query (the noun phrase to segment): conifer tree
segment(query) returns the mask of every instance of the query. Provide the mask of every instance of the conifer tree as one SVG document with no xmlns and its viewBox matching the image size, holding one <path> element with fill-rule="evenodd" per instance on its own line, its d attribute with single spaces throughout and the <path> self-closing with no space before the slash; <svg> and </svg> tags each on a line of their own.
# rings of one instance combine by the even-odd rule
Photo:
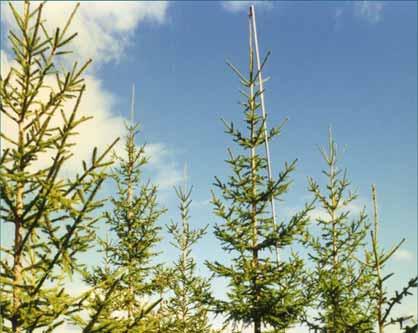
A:
<svg viewBox="0 0 418 333">
<path fill-rule="evenodd" d="M 309 236 L 308 243 L 310 250 L 309 256 L 314 266 L 310 283 L 306 289 L 313 291 L 314 295 L 313 309 L 317 312 L 313 319 L 305 319 L 310 328 L 320 332 L 340 333 L 369 332 L 373 330 L 373 313 L 368 305 L 368 294 L 370 286 L 370 279 L 363 266 L 356 261 L 355 257 L 363 248 L 368 228 L 367 219 L 364 209 L 360 212 L 358 217 L 354 217 L 350 210 L 350 206 L 358 196 L 349 190 L 350 183 L 347 178 L 347 172 L 339 169 L 337 165 L 337 149 L 330 130 L 328 152 L 321 148 L 321 153 L 329 169 L 323 171 L 328 181 L 324 192 L 313 179 L 309 177 L 309 190 L 323 209 L 325 215 L 316 219 L 320 237 Z"/>
<path fill-rule="evenodd" d="M 108 260 L 107 265 L 103 267 L 97 267 L 92 275 L 85 280 L 91 285 L 95 285 L 101 280 L 105 279 L 109 276 L 113 277 L 107 287 L 99 290 L 91 304 L 91 309 L 95 309 L 108 291 L 108 288 L 115 288 L 111 302 L 102 314 L 99 325 L 104 325 L 111 317 L 114 325 L 108 326 L 111 332 L 142 332 L 147 321 L 143 319 L 144 315 L 152 310 L 159 303 L 152 300 L 149 305 L 146 297 L 153 295 L 157 287 L 153 282 L 153 275 L 158 266 L 153 261 L 157 254 L 154 248 L 160 240 L 159 234 L 160 228 L 156 223 L 164 210 L 159 207 L 157 200 L 157 187 L 142 180 L 142 168 L 148 160 L 145 154 L 145 145 L 137 146 L 135 140 L 138 133 L 138 124 L 126 124 L 127 133 L 124 150 L 126 156 L 114 155 L 119 164 L 114 170 L 112 177 L 118 189 L 116 197 L 110 197 L 111 209 L 105 212 L 105 218 L 114 236 L 114 240 L 100 242 Z M 84 325 L 80 317 L 76 319 Z M 117 313 L 122 314 L 118 318 Z"/>
<path fill-rule="evenodd" d="M 156 291 L 155 291 L 161 301 L 159 302 L 157 306 L 146 318 L 147 322 L 145 326 L 149 328 L 150 332 L 155 333 L 165 333 L 167 327 L 168 317 L 166 309 L 166 305 L 167 301 L 166 294 L 170 284 L 172 281 L 172 269 L 167 265 L 160 265 L 156 270 L 153 279 L 153 283 L 155 287 Z"/>
<path fill-rule="evenodd" d="M 112 269 L 110 265 L 110 257 L 106 247 L 107 242 L 98 239 L 99 243 L 104 250 L 104 254 L 103 263 L 99 266 L 94 268 L 94 273 L 85 272 L 84 280 L 94 287 L 86 302 L 84 308 L 84 313 L 77 313 L 70 317 L 70 323 L 81 328 L 83 333 L 91 333 L 96 332 L 105 333 L 109 333 L 119 330 L 124 323 L 113 317 L 113 311 L 115 302 L 113 297 L 116 289 L 120 281 L 120 273 L 118 276 L 118 271 Z"/>
<path fill-rule="evenodd" d="M 138 333 L 147 332 L 146 328 L 150 327 L 148 323 L 153 310 L 159 303 L 160 299 L 154 302 L 148 304 L 144 304 L 128 317 L 125 314 L 125 309 L 121 310 L 121 303 L 119 298 L 121 286 L 123 285 L 123 268 L 116 269 L 112 267 L 108 247 L 108 242 L 99 239 L 99 241 L 105 254 L 103 265 L 97 266 L 92 273 L 85 274 L 85 282 L 95 287 L 89 295 L 84 307 L 84 314 L 77 313 L 76 315 L 71 316 L 70 321 L 73 325 L 82 328 L 82 333 L 125 333 L 134 332 Z"/>
<path fill-rule="evenodd" d="M 5 77 L 0 77 L 1 116 L 10 120 L 12 126 L 0 134 L 3 146 L 0 161 L 0 215 L 3 223 L 12 227 L 11 244 L 2 244 L 0 265 L 0 315 L 2 322 L 2 331 L 15 333 L 40 331 L 51 332 L 62 324 L 67 316 L 81 310 L 88 293 L 78 297 L 71 296 L 64 283 L 78 272 L 83 274 L 84 267 L 79 260 L 79 255 L 84 252 L 92 245 L 95 238 L 95 226 L 98 221 L 95 212 L 103 203 L 95 198 L 106 176 L 106 167 L 111 163 L 106 158 L 114 143 L 101 154 L 94 148 L 91 161 L 82 163 L 82 171 L 74 177 L 63 177 L 63 167 L 72 155 L 73 139 L 80 125 L 90 118 L 79 115 L 78 108 L 85 89 L 83 74 L 91 60 L 80 66 L 76 61 L 70 71 L 58 70 L 62 57 L 69 53 L 68 45 L 77 34 L 69 35 L 68 30 L 76 8 L 62 28 L 57 28 L 52 34 L 45 29 L 42 13 L 43 3 L 34 8 L 26 0 L 22 14 L 9 2 L 16 23 L 17 31 L 10 30 L 9 39 L 15 59 L 15 63 Z"/>
<path fill-rule="evenodd" d="M 215 225 L 215 235 L 222 242 L 222 247 L 227 253 L 232 254 L 231 264 L 223 264 L 217 261 L 207 263 L 210 270 L 214 272 L 215 276 L 224 278 L 228 281 L 227 300 L 213 299 L 214 311 L 225 316 L 227 323 L 242 323 L 246 326 L 252 326 L 255 333 L 259 333 L 272 328 L 276 330 L 284 329 L 295 323 L 304 308 L 306 301 L 302 296 L 301 285 L 303 277 L 303 262 L 296 254 L 292 254 L 288 259 L 278 262 L 271 257 L 276 247 L 282 249 L 292 244 L 298 235 L 302 234 L 308 221 L 307 214 L 312 207 L 307 206 L 299 213 L 292 217 L 288 223 L 282 222 L 275 226 L 272 216 L 270 205 L 272 198 L 279 199 L 288 191 L 290 183 L 289 176 L 296 166 L 296 160 L 290 164 L 286 163 L 276 179 L 269 180 L 266 157 L 256 150 L 262 148 L 266 140 L 270 140 L 279 134 L 281 127 L 272 128 L 269 132 L 264 130 L 265 119 L 261 116 L 259 99 L 262 92 L 256 86 L 259 72 L 254 70 L 253 51 L 250 45 L 249 77 L 245 78 L 234 66 L 229 65 L 239 77 L 241 83 L 248 91 L 243 93 L 247 101 L 243 104 L 245 122 L 247 133 L 239 129 L 232 123 L 226 124 L 226 131 L 238 145 L 241 152 L 236 155 L 228 148 L 229 157 L 227 161 L 232 170 L 232 174 L 225 183 L 215 176 L 215 186 L 220 190 L 220 196 L 213 194 L 212 200 L 215 214 L 222 219 L 224 223 Z M 262 68 L 266 62 L 266 56 Z"/>
<path fill-rule="evenodd" d="M 373 229 L 370 233 L 371 246 L 371 250 L 366 251 L 366 259 L 364 263 L 372 277 L 372 290 L 370 293 L 375 311 L 378 328 L 378 333 L 384 333 L 386 326 L 399 323 L 401 329 L 404 328 L 404 322 L 412 318 L 412 316 L 395 318 L 391 317 L 392 311 L 396 308 L 397 304 L 401 304 L 405 297 L 412 295 L 411 289 L 417 288 L 418 277 L 412 278 L 404 288 L 400 292 L 396 291 L 394 296 L 389 298 L 388 293 L 384 285 L 387 280 L 394 275 L 394 273 L 384 274 L 385 265 L 390 258 L 395 254 L 405 240 L 404 238 L 395 246 L 387 252 L 380 249 L 378 236 L 379 226 L 376 191 L 376 187 L 372 186 L 373 220 L 374 220 Z M 412 330 L 412 327 L 406 327 L 405 330 Z"/>
<path fill-rule="evenodd" d="M 165 322 L 165 333 L 210 333 L 214 332 L 210 327 L 208 316 L 208 312 L 207 301 L 210 296 L 210 279 L 206 279 L 197 275 L 196 268 L 196 263 L 192 256 L 192 248 L 206 232 L 207 227 L 194 230 L 190 228 L 189 221 L 189 209 L 192 201 L 190 199 L 192 188 L 188 189 L 184 185 L 184 188 L 179 187 L 175 188 L 176 193 L 180 201 L 179 206 L 181 218 L 181 225 L 173 222 L 167 228 L 174 239 L 173 246 L 179 250 L 180 254 L 178 259 L 174 264 L 168 286 L 169 298 L 165 306 L 165 314 L 167 319 Z"/>
</svg>

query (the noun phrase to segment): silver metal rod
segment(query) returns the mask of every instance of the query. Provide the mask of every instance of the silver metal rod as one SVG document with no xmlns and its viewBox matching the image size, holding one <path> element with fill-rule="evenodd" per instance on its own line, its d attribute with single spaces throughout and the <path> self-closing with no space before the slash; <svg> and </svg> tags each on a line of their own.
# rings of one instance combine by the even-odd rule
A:
<svg viewBox="0 0 418 333">
<path fill-rule="evenodd" d="M 264 124 L 265 146 L 267 160 L 268 170 L 268 177 L 270 181 L 273 181 L 272 176 L 271 164 L 269 144 L 268 138 L 266 114 L 265 107 L 264 92 L 262 75 L 261 70 L 261 64 L 259 50 L 256 22 L 255 8 L 253 4 L 250 8 L 250 17 L 252 24 L 252 31 L 254 35 L 254 41 L 256 57 L 259 83 L 261 107 L 262 111 L 262 115 Z M 273 222 L 274 226 L 276 226 L 276 218 L 275 203 L 273 195 L 271 201 L 271 206 Z M 276 257 L 277 261 L 279 261 L 279 251 L 277 246 L 275 247 Z"/>
</svg>

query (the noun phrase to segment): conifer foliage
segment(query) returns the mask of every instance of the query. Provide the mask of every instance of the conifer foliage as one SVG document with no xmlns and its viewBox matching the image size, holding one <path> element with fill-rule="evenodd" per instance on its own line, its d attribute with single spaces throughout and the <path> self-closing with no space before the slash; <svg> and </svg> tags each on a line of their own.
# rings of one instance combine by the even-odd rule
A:
<svg viewBox="0 0 418 333">
<path fill-rule="evenodd" d="M 214 227 L 214 232 L 226 254 L 226 262 L 212 261 L 205 263 L 213 275 L 207 278 L 199 276 L 191 250 L 206 233 L 207 227 L 194 229 L 189 226 L 192 187 L 175 187 L 179 201 L 180 223 L 169 223 L 168 231 L 179 254 L 173 266 L 157 264 L 157 244 L 161 241 L 158 220 L 165 211 L 157 202 L 157 187 L 143 178 L 143 168 L 148 161 L 144 145 L 136 145 L 139 123 L 127 122 L 123 153 L 110 156 L 118 139 L 101 152 L 94 147 L 90 161 L 81 161 L 79 173 L 72 176 L 66 167 L 75 150 L 74 138 L 80 128 L 90 117 L 80 115 L 79 107 L 86 89 L 83 76 L 91 60 L 80 65 L 77 61 L 67 70 L 71 42 L 77 34 L 70 34 L 69 29 L 78 5 L 61 28 L 48 32 L 43 15 L 44 3 L 33 5 L 25 1 L 21 12 L 9 3 L 16 25 L 8 37 L 15 60 L 7 74 L 0 77 L 0 104 L 1 120 L 7 119 L 7 131 L 1 132 L 0 179 L 0 216 L 2 230 L 8 233 L 0 247 L 0 332 L 13 333 L 57 332 L 59 327 L 68 323 L 78 326 L 82 333 L 215 333 L 209 318 L 209 310 L 223 317 L 225 326 L 252 327 L 254 333 L 282 333 L 295 324 L 305 324 L 317 333 L 384 333 L 386 326 L 397 324 L 404 333 L 417 332 L 418 328 L 412 314 L 396 317 L 393 310 L 417 289 L 418 277 L 411 278 L 405 287 L 390 296 L 385 283 L 394 273 L 386 273 L 388 261 L 400 247 L 404 239 L 388 251 L 382 250 L 378 238 L 379 224 L 375 186 L 372 190 L 374 224 L 370 225 L 363 209 L 358 215 L 355 204 L 357 196 L 351 192 L 347 173 L 338 168 L 337 147 L 330 132 L 328 151 L 320 150 L 328 168 L 324 172 L 327 182 L 323 187 L 310 177 L 307 186 L 323 212 L 316 220 L 317 232 L 310 233 L 307 226 L 314 203 L 307 205 L 287 221 L 281 217 L 277 225 L 273 216 L 274 200 L 282 200 L 290 187 L 290 177 L 298 161 L 287 163 L 275 177 L 270 175 L 270 165 L 263 146 L 280 134 L 282 125 L 268 131 L 262 108 L 261 72 L 268 58 L 255 70 L 251 39 L 250 44 L 248 78 L 229 63 L 244 88 L 243 129 L 225 121 L 226 131 L 237 146 L 236 153 L 229 149 L 227 162 L 231 175 L 224 181 L 216 176 L 212 198 L 214 212 L 221 222 Z M 79 257 L 96 244 L 105 256 L 98 266 L 85 267 Z M 222 278 L 227 284 L 225 298 L 218 299 L 211 295 L 210 287 L 214 277 Z M 66 284 L 73 278 L 81 276 L 90 288 L 80 295 L 73 295 Z M 104 200 L 98 199 L 99 190 L 106 179 L 116 190 L 103 214 Z M 293 245 L 299 241 L 308 248 L 307 266 L 293 250 Z M 110 236 L 104 240 L 97 237 L 96 230 L 100 221 L 106 222 Z M 108 169 L 116 161 L 114 170 Z"/>
<path fill-rule="evenodd" d="M 224 278 L 228 280 L 227 300 L 214 300 L 214 309 L 225 316 L 226 322 L 242 324 L 253 327 L 255 333 L 259 333 L 269 328 L 284 329 L 295 323 L 302 311 L 306 301 L 302 295 L 301 289 L 303 261 L 295 255 L 291 255 L 288 259 L 278 262 L 272 257 L 275 247 L 282 249 L 292 244 L 298 235 L 302 234 L 308 221 L 307 214 L 312 207 L 307 206 L 299 213 L 292 217 L 288 223 L 274 224 L 270 208 L 271 198 L 280 199 L 288 190 L 290 184 L 289 175 L 295 169 L 296 161 L 286 164 L 276 179 L 269 181 L 267 169 L 267 159 L 256 150 L 263 147 L 265 139 L 270 140 L 279 134 L 281 127 L 277 127 L 265 132 L 263 118 L 260 111 L 259 97 L 262 92 L 256 86 L 259 73 L 254 69 L 253 52 L 250 46 L 249 78 L 245 78 L 234 66 L 229 65 L 239 77 L 242 84 L 249 93 L 243 93 L 246 98 L 244 105 L 244 119 L 247 133 L 240 130 L 232 123 L 225 123 L 227 132 L 242 152 L 235 155 L 228 149 L 229 157 L 227 161 L 232 170 L 232 174 L 225 183 L 216 177 L 215 186 L 220 190 L 220 196 L 213 194 L 214 213 L 224 222 L 215 226 L 215 235 L 221 241 L 223 250 L 231 254 L 231 264 L 223 264 L 217 261 L 206 263 L 216 276 Z"/>
<path fill-rule="evenodd" d="M 310 328 L 315 329 L 320 332 L 344 333 L 353 332 L 369 332 L 373 330 L 373 324 L 372 319 L 373 313 L 368 305 L 368 296 L 371 285 L 370 279 L 364 268 L 355 258 L 363 249 L 368 228 L 366 212 L 361 210 L 358 217 L 352 216 L 351 206 L 358 196 L 349 190 L 350 183 L 347 178 L 347 172 L 337 168 L 337 147 L 330 130 L 328 152 L 321 148 L 322 155 L 329 169 L 323 171 L 328 181 L 324 192 L 313 179 L 309 177 L 309 189 L 323 209 L 324 215 L 316 219 L 320 234 L 318 237 L 309 236 L 308 244 L 310 248 L 309 256 L 314 266 L 308 290 L 312 291 L 314 301 L 313 308 L 316 313 L 313 319 L 306 321 Z"/>
<path fill-rule="evenodd" d="M 384 333 L 386 327 L 393 324 L 399 324 L 401 329 L 405 329 L 407 331 L 416 332 L 418 326 L 410 327 L 404 323 L 413 317 L 413 313 L 409 316 L 393 317 L 392 314 L 394 309 L 402 302 L 405 297 L 412 295 L 412 289 L 417 288 L 418 284 L 418 277 L 411 278 L 407 285 L 400 291 L 396 291 L 394 296 L 390 297 L 385 287 L 385 282 L 394 275 L 394 273 L 384 274 L 385 266 L 388 260 L 392 257 L 405 241 L 403 238 L 398 244 L 388 251 L 384 251 L 380 249 L 378 236 L 379 228 L 379 223 L 376 188 L 373 184 L 372 189 L 373 217 L 373 228 L 370 232 L 371 249 L 366 252 L 366 259 L 364 263 L 372 279 L 372 290 L 370 294 L 376 315 L 376 320 L 378 328 L 378 333 Z"/>
<path fill-rule="evenodd" d="M 95 239 L 94 226 L 98 220 L 93 213 L 103 204 L 95 197 L 106 176 L 105 169 L 110 163 L 106 158 L 113 145 L 101 153 L 94 149 L 91 160 L 82 164 L 82 171 L 72 178 L 65 178 L 62 171 L 65 164 L 72 155 L 73 138 L 81 124 L 90 118 L 79 116 L 78 109 L 85 88 L 82 76 L 90 61 L 82 65 L 74 64 L 70 71 L 58 71 L 58 64 L 69 51 L 67 47 L 76 34 L 69 35 L 68 31 L 74 11 L 62 28 L 51 33 L 45 29 L 42 14 L 43 4 L 32 6 L 25 1 L 22 14 L 9 2 L 10 8 L 14 16 L 17 31 L 10 31 L 9 38 L 15 58 L 15 63 L 5 77 L 0 77 L 1 116 L 10 119 L 12 125 L 6 133 L 0 133 L 5 148 L 1 151 L 0 166 L 0 189 L 1 207 L 0 211 L 2 223 L 8 223 L 13 231 L 12 244 L 1 244 L 0 301 L 2 328 L 3 332 L 33 332 L 41 328 L 43 332 L 51 332 L 63 323 L 65 317 L 80 310 L 86 295 L 74 298 L 65 287 L 66 280 L 77 272 L 84 272 L 84 267 L 79 263 L 78 255 L 86 251 Z"/>
<path fill-rule="evenodd" d="M 156 223 L 165 210 L 160 207 L 157 201 L 157 187 L 149 182 L 141 179 L 142 167 L 148 160 L 145 154 L 145 145 L 137 147 L 135 143 L 135 138 L 138 133 L 138 125 L 127 126 L 128 134 L 126 138 L 125 150 L 127 157 L 116 156 L 120 163 L 112 175 L 118 189 L 118 195 L 110 199 L 114 209 L 106 213 L 106 219 L 111 229 L 116 235 L 116 242 L 107 244 L 111 255 L 111 264 L 117 268 L 124 269 L 126 273 L 124 280 L 125 291 L 122 299 L 129 316 L 134 313 L 138 303 L 137 297 L 153 293 L 154 289 L 151 279 L 153 271 L 157 266 L 153 261 L 157 254 L 155 247 L 160 240 L 159 232 L 160 228 Z"/>
<path fill-rule="evenodd" d="M 96 291 L 90 307 L 94 309 L 100 305 L 105 295 L 113 288 L 112 300 L 103 311 L 97 326 L 103 333 L 103 325 L 108 324 L 106 327 L 112 332 L 138 332 L 147 331 L 144 327 L 146 320 L 142 320 L 159 302 L 158 297 L 148 305 L 146 297 L 153 295 L 157 287 L 153 282 L 153 275 L 158 266 L 153 261 L 157 255 L 155 247 L 160 240 L 159 232 L 161 228 L 156 224 L 159 217 L 164 213 L 164 209 L 160 208 L 157 201 L 157 187 L 142 180 L 142 168 L 148 159 L 145 154 L 145 145 L 137 147 L 135 140 L 138 133 L 138 124 L 127 124 L 127 135 L 125 141 L 124 156 L 114 155 L 119 164 L 114 170 L 112 177 L 118 189 L 117 195 L 110 198 L 111 206 L 110 210 L 105 213 L 105 218 L 113 236 L 113 240 L 101 241 L 102 247 L 107 259 L 106 265 L 97 267 L 92 275 L 85 280 L 94 287 L 102 280 L 108 280 L 107 286 Z M 110 318 L 112 323 L 108 323 Z"/>
<path fill-rule="evenodd" d="M 166 303 L 165 308 L 166 319 L 164 332 L 169 333 L 209 333 L 214 332 L 209 322 L 207 302 L 210 297 L 210 279 L 206 279 L 197 275 L 196 263 L 192 255 L 192 248 L 206 232 L 206 228 L 191 229 L 189 222 L 189 210 L 191 203 L 191 196 L 192 188 L 189 189 L 180 187 L 175 188 L 178 197 L 180 202 L 179 206 L 181 218 L 181 224 L 172 222 L 168 227 L 169 232 L 175 241 L 171 244 L 177 248 L 180 253 L 178 259 L 175 263 L 168 281 L 168 286 L 169 298 Z"/>
</svg>

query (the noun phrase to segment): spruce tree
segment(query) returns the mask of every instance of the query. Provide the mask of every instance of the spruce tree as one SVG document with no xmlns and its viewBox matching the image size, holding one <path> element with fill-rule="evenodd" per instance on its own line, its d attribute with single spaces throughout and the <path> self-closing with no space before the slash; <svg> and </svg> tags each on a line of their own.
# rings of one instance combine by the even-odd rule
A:
<svg viewBox="0 0 418 333">
<path fill-rule="evenodd" d="M 168 292 L 170 296 L 165 305 L 165 311 L 166 319 L 164 332 L 169 333 L 210 333 L 214 332 L 210 327 L 208 316 L 208 312 L 207 301 L 210 297 L 210 279 L 206 279 L 197 275 L 196 268 L 196 263 L 192 255 L 192 248 L 206 232 L 207 227 L 194 230 L 190 228 L 189 219 L 189 209 L 192 201 L 190 199 L 192 188 L 188 189 L 184 186 L 175 188 L 176 193 L 180 201 L 179 207 L 181 218 L 181 225 L 173 222 L 168 226 L 168 230 L 174 239 L 173 246 L 179 250 L 180 254 L 171 271 L 171 276 L 168 282 Z"/>
<path fill-rule="evenodd" d="M 152 300 L 149 305 L 146 298 L 154 295 L 157 287 L 153 281 L 153 275 L 158 266 L 154 261 L 157 254 L 155 247 L 160 240 L 159 232 L 161 228 L 155 223 L 164 211 L 159 206 L 157 200 L 157 187 L 149 182 L 142 179 L 142 169 L 148 160 L 145 154 L 145 145 L 137 146 L 135 140 L 139 130 L 139 124 L 126 123 L 127 132 L 124 149 L 124 156 L 113 154 L 118 163 L 112 173 L 112 177 L 117 187 L 117 195 L 110 198 L 111 208 L 105 212 L 105 218 L 114 238 L 109 241 L 101 241 L 102 249 L 106 254 L 107 264 L 103 267 L 97 267 L 91 275 L 86 278 L 86 282 L 94 286 L 100 281 L 112 277 L 106 288 L 101 288 L 94 297 L 90 309 L 93 310 L 100 305 L 101 300 L 111 287 L 115 289 L 111 302 L 102 314 L 100 325 L 104 325 L 111 317 L 118 327 L 110 326 L 112 332 L 140 332 L 145 331 L 144 325 L 148 321 L 143 319 L 144 315 L 154 308 L 159 303 Z M 81 318 L 76 318 L 83 326 L 84 324 Z"/>
<path fill-rule="evenodd" d="M 373 313 L 368 305 L 368 294 L 370 286 L 370 279 L 363 266 L 356 261 L 355 256 L 362 252 L 368 228 L 366 212 L 361 210 L 358 217 L 354 217 L 349 205 L 356 201 L 357 195 L 351 192 L 346 170 L 342 172 L 337 165 L 337 148 L 330 130 L 328 152 L 321 148 L 321 153 L 329 169 L 322 171 L 328 181 L 323 191 L 317 182 L 309 177 L 309 190 L 323 209 L 325 215 L 316 219 L 320 237 L 308 236 L 308 243 L 310 250 L 309 256 L 314 266 L 307 289 L 313 292 L 314 298 L 313 308 L 316 313 L 313 319 L 306 318 L 306 322 L 310 328 L 320 332 L 339 333 L 369 332 L 373 330 Z"/>
<path fill-rule="evenodd" d="M 63 57 L 71 51 L 67 48 L 77 33 L 69 35 L 68 30 L 76 8 L 61 29 L 57 28 L 52 34 L 45 29 L 42 13 L 43 3 L 34 8 L 26 0 L 21 13 L 9 2 L 16 23 L 17 31 L 10 31 L 9 38 L 16 62 L 5 77 L 0 77 L 1 116 L 10 120 L 12 126 L 0 134 L 3 146 L 0 161 L 0 194 L 1 202 L 0 215 L 3 223 L 13 228 L 11 244 L 6 243 L 1 247 L 0 300 L 2 331 L 15 333 L 36 331 L 51 332 L 63 323 L 66 317 L 81 310 L 88 292 L 78 297 L 72 296 L 66 286 L 66 282 L 77 273 L 84 274 L 84 268 L 78 257 L 94 244 L 95 226 L 99 219 L 95 213 L 102 203 L 96 196 L 106 176 L 106 168 L 111 162 L 106 158 L 114 143 L 100 154 L 95 147 L 90 161 L 82 163 L 81 172 L 73 177 L 66 177 L 63 173 L 63 167 L 72 155 L 73 139 L 80 125 L 90 118 L 79 115 L 78 108 L 85 89 L 83 74 L 91 60 L 80 66 L 76 61 L 70 71 L 60 70 Z"/>
<path fill-rule="evenodd" d="M 87 299 L 84 306 L 84 313 L 77 313 L 70 317 L 70 323 L 81 328 L 83 333 L 92 333 L 96 332 L 105 333 L 110 333 L 120 329 L 123 323 L 112 316 L 115 302 L 113 297 L 117 287 L 120 282 L 120 275 L 118 271 L 112 269 L 110 265 L 110 258 L 109 253 L 104 246 L 108 243 L 98 239 L 99 244 L 104 250 L 104 257 L 101 265 L 94 268 L 94 273 L 86 272 L 84 276 L 85 281 L 92 286 L 92 290 Z"/>
<path fill-rule="evenodd" d="M 417 287 L 418 277 L 412 278 L 404 288 L 400 292 L 396 291 L 394 296 L 389 297 L 384 284 L 390 278 L 394 275 L 394 273 L 384 274 L 385 266 L 387 262 L 396 252 L 405 240 L 404 238 L 395 246 L 388 251 L 380 250 L 378 235 L 379 227 L 379 222 L 377 204 L 376 187 L 372 185 L 373 220 L 373 230 L 370 231 L 371 249 L 366 252 L 366 259 L 364 263 L 370 274 L 373 282 L 370 294 L 372 297 L 372 303 L 375 310 L 378 329 L 378 333 L 384 333 L 386 326 L 399 323 L 401 329 L 405 328 L 404 322 L 413 316 L 393 318 L 391 314 L 398 304 L 401 304 L 405 297 L 412 295 L 411 290 Z M 407 326 L 404 330 L 413 330 L 413 328 Z M 416 332 L 416 324 L 415 329 Z"/>
<path fill-rule="evenodd" d="M 225 183 L 215 176 L 215 186 L 220 190 L 220 195 L 213 194 L 212 200 L 215 214 L 224 222 L 215 226 L 215 234 L 222 244 L 223 250 L 232 255 L 230 264 L 224 264 L 217 261 L 206 263 L 215 276 L 225 278 L 228 282 L 227 299 L 213 299 L 214 311 L 224 316 L 226 323 L 241 323 L 245 326 L 252 326 L 255 333 L 259 333 L 271 328 L 278 330 L 287 328 L 296 322 L 306 303 L 301 292 L 303 276 L 303 261 L 294 253 L 286 259 L 279 262 L 272 258 L 275 248 L 282 249 L 291 245 L 298 236 L 302 234 L 308 221 L 307 214 L 312 207 L 307 206 L 299 213 L 292 217 L 288 223 L 282 222 L 275 226 L 271 212 L 271 199 L 280 199 L 288 191 L 290 183 L 289 176 L 296 166 L 296 160 L 290 164 L 286 163 L 276 179 L 269 180 L 267 160 L 257 149 L 262 149 L 266 139 L 271 140 L 280 133 L 280 125 L 267 132 L 264 128 L 264 120 L 261 114 L 259 98 L 262 93 L 256 85 L 259 73 L 254 70 L 254 54 L 250 45 L 249 77 L 245 78 L 234 66 L 229 65 L 237 75 L 247 92 L 242 92 L 246 99 L 243 104 L 246 133 L 235 126 L 232 122 L 226 125 L 226 131 L 238 145 L 240 152 L 235 154 L 228 148 L 229 157 L 227 161 L 232 170 L 232 174 Z M 266 56 L 262 68 L 266 62 Z"/>
<path fill-rule="evenodd" d="M 166 309 L 167 298 L 166 296 L 169 286 L 172 281 L 172 276 L 173 272 L 171 268 L 167 265 L 160 265 L 156 270 L 152 281 L 155 287 L 155 291 L 161 301 L 158 303 L 157 308 L 153 311 L 146 317 L 146 321 L 147 321 L 145 326 L 149 328 L 151 333 L 165 333 L 167 327 L 168 317 Z"/>
<path fill-rule="evenodd" d="M 146 328 L 151 327 L 148 323 L 154 309 L 160 301 L 160 299 L 148 304 L 144 304 L 129 316 L 126 316 L 126 309 L 121 309 L 121 303 L 119 298 L 121 286 L 123 289 L 124 268 L 115 269 L 111 264 L 110 253 L 108 249 L 108 242 L 99 239 L 99 241 L 105 254 L 103 264 L 95 267 L 92 273 L 85 274 L 85 281 L 90 285 L 94 286 L 85 303 L 84 309 L 84 313 L 78 313 L 70 317 L 70 321 L 73 325 L 81 328 L 83 333 L 125 333 L 134 332 L 138 333 L 147 332 Z"/>
</svg>

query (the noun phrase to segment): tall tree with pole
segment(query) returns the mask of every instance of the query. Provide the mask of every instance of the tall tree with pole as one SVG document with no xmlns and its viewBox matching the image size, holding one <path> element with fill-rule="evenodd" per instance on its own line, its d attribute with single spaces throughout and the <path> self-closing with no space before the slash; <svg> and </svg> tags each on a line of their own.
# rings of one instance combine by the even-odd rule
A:
<svg viewBox="0 0 418 333">
<path fill-rule="evenodd" d="M 1 134 L 2 143 L 7 145 L 1 150 L 0 165 L 0 196 L 1 200 L 0 215 L 3 223 L 11 225 L 13 229 L 12 244 L 1 247 L 0 274 L 0 305 L 3 331 L 16 333 L 42 331 L 51 332 L 57 327 L 63 324 L 66 317 L 81 310 L 87 294 L 77 297 L 71 296 L 64 283 L 76 273 L 84 273 L 84 267 L 79 260 L 79 255 L 88 250 L 95 238 L 95 226 L 99 219 L 94 215 L 103 202 L 95 198 L 106 176 L 106 168 L 111 162 L 106 158 L 115 142 L 100 154 L 95 147 L 91 160 L 82 164 L 82 171 L 72 178 L 63 177 L 63 168 L 72 155 L 73 139 L 80 125 L 90 118 L 79 115 L 79 107 L 85 88 L 83 74 L 91 60 L 80 66 L 76 61 L 69 72 L 57 70 L 59 59 L 69 53 L 68 47 L 77 34 L 69 34 L 68 30 L 78 5 L 62 28 L 57 28 L 52 34 L 44 27 L 43 2 L 34 8 L 25 0 L 22 14 L 9 2 L 16 23 L 17 31 L 10 31 L 9 38 L 15 58 L 15 63 L 5 77 L 0 77 L 1 116 L 11 121 L 11 127 Z"/>
<path fill-rule="evenodd" d="M 260 104 L 262 115 L 263 121 L 264 139 L 267 167 L 269 181 L 273 181 L 272 176 L 272 172 L 270 154 L 269 142 L 268 137 L 266 113 L 265 109 L 264 88 L 264 83 L 261 70 L 262 64 L 261 64 L 259 48 L 258 37 L 256 22 L 256 17 L 255 8 L 253 4 L 249 9 L 250 28 L 250 32 L 254 37 L 254 41 L 255 51 L 257 66 L 258 77 L 258 81 L 260 92 Z M 276 223 L 276 216 L 275 201 L 274 197 L 271 197 L 271 212 L 274 226 Z M 278 247 L 275 247 L 275 253 L 277 261 L 280 259 L 279 254 Z"/>
<path fill-rule="evenodd" d="M 250 20 L 250 53 L 249 78 L 244 77 L 233 65 L 228 64 L 238 76 L 242 84 L 247 90 L 244 94 L 246 101 L 243 105 L 247 134 L 235 127 L 233 123 L 225 123 L 227 132 L 245 153 L 235 155 L 228 149 L 229 156 L 227 163 L 232 167 L 232 174 L 225 183 L 215 176 L 215 185 L 220 191 L 220 197 L 213 193 L 212 201 L 215 208 L 215 214 L 222 219 L 223 223 L 215 226 L 215 235 L 221 241 L 223 250 L 233 254 L 230 265 L 215 261 L 206 263 L 216 276 L 228 279 L 227 300 L 213 299 L 214 311 L 224 315 L 227 323 L 241 322 L 246 326 L 252 326 L 254 333 L 260 333 L 269 329 L 282 330 L 289 327 L 296 322 L 306 303 L 302 295 L 303 261 L 293 253 L 288 259 L 278 262 L 270 258 L 276 247 L 283 248 L 292 244 L 298 236 L 302 234 L 308 221 L 307 215 L 312 206 L 306 206 L 302 211 L 291 218 L 289 222 L 275 225 L 271 210 L 272 200 L 282 197 L 288 190 L 290 184 L 289 175 L 295 168 L 296 160 L 289 164 L 285 163 L 284 169 L 275 180 L 269 176 L 267 158 L 257 153 L 257 148 L 280 133 L 281 126 L 266 131 L 265 123 L 267 116 L 261 115 L 259 99 L 263 92 L 257 87 L 256 83 L 268 57 L 261 63 L 259 70 L 255 70 L 252 42 L 252 24 Z"/>
</svg>

